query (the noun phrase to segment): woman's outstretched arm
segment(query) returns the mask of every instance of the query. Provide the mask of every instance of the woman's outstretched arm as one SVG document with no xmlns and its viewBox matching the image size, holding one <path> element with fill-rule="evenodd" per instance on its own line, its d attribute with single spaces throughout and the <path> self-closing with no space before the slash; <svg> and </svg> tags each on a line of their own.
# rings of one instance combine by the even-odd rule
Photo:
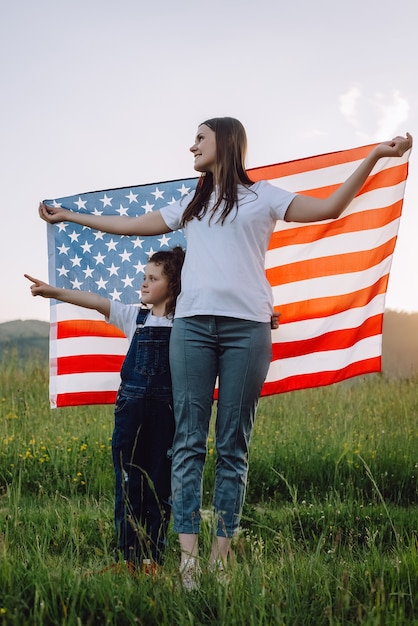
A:
<svg viewBox="0 0 418 626">
<path fill-rule="evenodd" d="M 390 141 L 378 145 L 372 150 L 348 179 L 334 192 L 328 198 L 322 199 L 301 195 L 297 195 L 290 204 L 285 216 L 285 222 L 311 222 L 338 218 L 359 191 L 380 158 L 389 157 L 401 157 L 406 151 L 412 147 L 412 137 L 408 132 L 405 137 L 397 137 Z"/>
<path fill-rule="evenodd" d="M 135 217 L 94 215 L 94 214 L 74 212 L 61 207 L 55 207 L 40 203 L 39 208 L 39 214 L 42 219 L 49 223 L 53 224 L 65 221 L 76 223 L 101 231 L 118 235 L 130 235 L 149 236 L 167 233 L 171 231 L 163 219 L 159 210 Z"/>
</svg>

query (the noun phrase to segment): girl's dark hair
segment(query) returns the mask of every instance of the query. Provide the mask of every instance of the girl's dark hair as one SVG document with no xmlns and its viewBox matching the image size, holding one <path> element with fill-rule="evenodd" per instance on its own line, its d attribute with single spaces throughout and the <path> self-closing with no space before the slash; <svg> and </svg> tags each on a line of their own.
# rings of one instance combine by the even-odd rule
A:
<svg viewBox="0 0 418 626">
<path fill-rule="evenodd" d="M 245 162 L 247 147 L 247 141 L 245 129 L 239 120 L 229 117 L 219 117 L 201 122 L 215 132 L 216 146 L 216 181 L 218 189 L 218 196 L 215 204 L 211 210 L 211 220 L 221 203 L 225 202 L 218 219 L 223 223 L 238 201 L 238 192 L 237 187 L 239 183 L 248 186 L 253 184 L 245 169 Z M 193 198 L 182 215 L 182 227 L 195 217 L 200 220 L 207 213 L 210 196 L 214 189 L 213 173 L 205 171 L 200 178 Z"/>
<path fill-rule="evenodd" d="M 153 263 L 158 266 L 162 265 L 162 273 L 168 278 L 168 284 L 169 298 L 166 305 L 165 315 L 174 314 L 177 298 L 181 290 L 181 272 L 185 256 L 185 252 L 182 247 L 178 246 L 166 251 L 158 251 L 151 256 L 148 260 L 149 263 Z"/>
</svg>

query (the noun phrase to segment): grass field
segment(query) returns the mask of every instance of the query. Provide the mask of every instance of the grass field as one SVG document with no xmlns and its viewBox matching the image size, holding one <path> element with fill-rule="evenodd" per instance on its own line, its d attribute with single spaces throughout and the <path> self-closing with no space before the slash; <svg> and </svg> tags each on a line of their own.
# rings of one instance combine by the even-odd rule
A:
<svg viewBox="0 0 418 626">
<path fill-rule="evenodd" d="M 133 577 L 127 572 L 100 571 L 111 563 L 114 545 L 113 514 L 113 473 L 111 461 L 112 406 L 49 410 L 47 368 L 33 359 L 22 370 L 13 358 L 2 361 L 0 373 L 0 625 L 205 625 L 287 625 L 358 624 L 377 625 L 418 624 L 418 380 L 388 381 L 376 375 L 329 387 L 261 399 L 252 442 L 248 490 L 241 531 L 234 541 L 234 557 L 226 584 L 221 585 L 207 573 L 198 592 L 186 594 L 178 584 L 178 539 L 171 533 L 166 565 L 154 580 L 141 575 Z M 201 557 L 204 570 L 210 542 L 210 498 L 215 459 L 213 437 L 209 438 L 204 487 L 205 519 Z"/>
</svg>

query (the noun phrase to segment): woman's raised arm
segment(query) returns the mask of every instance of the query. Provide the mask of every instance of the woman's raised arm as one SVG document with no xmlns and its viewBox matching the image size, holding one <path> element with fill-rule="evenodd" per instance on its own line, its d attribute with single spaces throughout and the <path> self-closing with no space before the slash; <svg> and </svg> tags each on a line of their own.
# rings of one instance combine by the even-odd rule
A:
<svg viewBox="0 0 418 626">
<path fill-rule="evenodd" d="M 412 147 L 412 137 L 408 132 L 405 137 L 397 137 L 390 141 L 378 145 L 372 150 L 348 179 L 326 199 L 320 199 L 308 196 L 297 195 L 290 204 L 285 216 L 285 222 L 311 222 L 338 218 L 361 188 L 379 159 L 385 157 L 401 157 L 406 151 Z"/>
<path fill-rule="evenodd" d="M 95 215 L 87 213 L 80 213 L 71 211 L 61 207 L 55 207 L 40 203 L 39 208 L 39 214 L 42 219 L 49 223 L 53 224 L 65 221 L 76 223 L 81 225 L 112 234 L 121 235 L 130 235 L 149 236 L 167 233 L 171 231 L 163 219 L 159 210 L 147 213 L 136 217 Z"/>
</svg>

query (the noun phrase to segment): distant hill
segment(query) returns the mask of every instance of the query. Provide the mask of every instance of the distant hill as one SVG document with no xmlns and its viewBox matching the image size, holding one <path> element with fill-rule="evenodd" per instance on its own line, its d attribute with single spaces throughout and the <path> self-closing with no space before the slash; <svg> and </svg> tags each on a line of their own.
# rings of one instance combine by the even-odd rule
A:
<svg viewBox="0 0 418 626">
<path fill-rule="evenodd" d="M 0 324 L 0 361 L 11 356 L 16 356 L 21 361 L 31 358 L 37 358 L 38 360 L 48 362 L 49 348 L 49 323 L 37 320 L 16 320 Z"/>
<path fill-rule="evenodd" d="M 404 378 L 418 373 L 418 313 L 411 314 L 386 310 L 384 318 L 383 335 L 383 344 L 382 365 L 383 373 L 389 377 L 399 377 Z M 49 328 L 49 323 L 37 320 L 17 320 L 0 324 L 0 361 L 14 352 L 21 361 L 34 356 L 47 362 L 48 358 Z"/>
<path fill-rule="evenodd" d="M 385 374 L 390 377 L 400 377 L 404 378 L 418 373 L 418 313 L 411 314 L 386 310 L 384 314 L 382 352 L 382 369 Z"/>
<path fill-rule="evenodd" d="M 48 338 L 49 332 L 49 323 L 47 322 L 36 320 L 16 320 L 0 324 L 0 343 L 18 338 L 28 338 L 39 337 Z"/>
</svg>

